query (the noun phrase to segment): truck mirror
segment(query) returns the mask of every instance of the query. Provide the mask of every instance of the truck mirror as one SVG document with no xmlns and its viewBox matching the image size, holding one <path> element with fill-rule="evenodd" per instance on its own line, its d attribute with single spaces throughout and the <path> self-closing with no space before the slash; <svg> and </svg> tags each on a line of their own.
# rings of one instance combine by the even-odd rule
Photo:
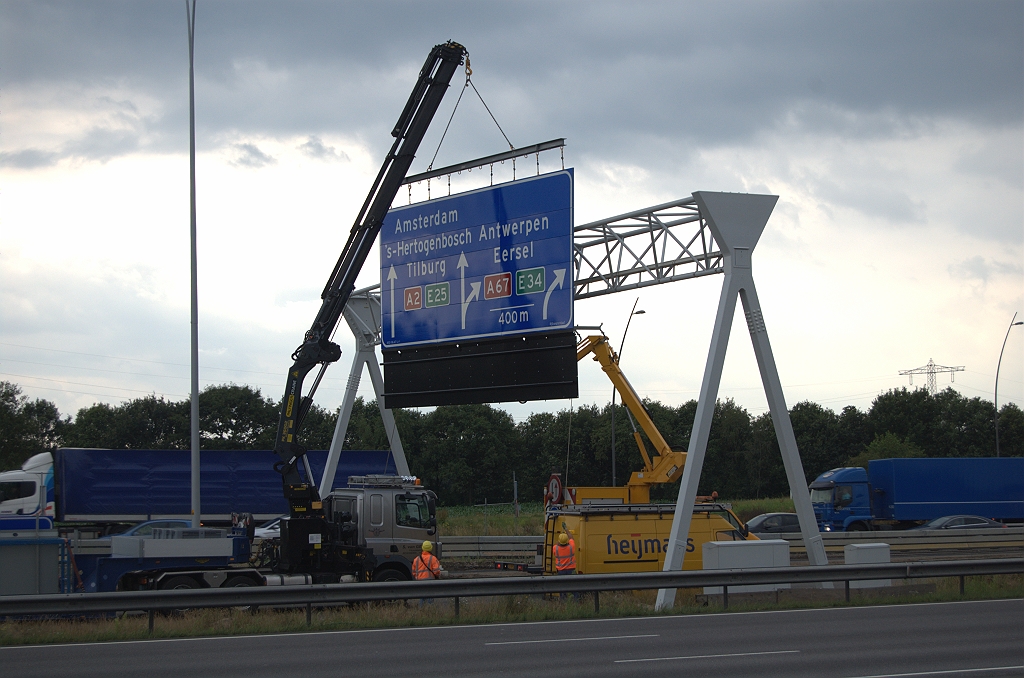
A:
<svg viewBox="0 0 1024 678">
<path fill-rule="evenodd" d="M 428 495 L 427 499 L 428 507 L 428 511 L 431 516 L 433 522 L 433 517 L 436 513 L 436 501 L 433 496 Z"/>
<path fill-rule="evenodd" d="M 430 527 L 436 527 L 437 523 L 436 518 L 435 516 L 430 516 L 428 522 Z"/>
<path fill-rule="evenodd" d="M 741 533 L 745 540 L 749 535 L 749 529 L 746 524 L 742 525 Z"/>
</svg>

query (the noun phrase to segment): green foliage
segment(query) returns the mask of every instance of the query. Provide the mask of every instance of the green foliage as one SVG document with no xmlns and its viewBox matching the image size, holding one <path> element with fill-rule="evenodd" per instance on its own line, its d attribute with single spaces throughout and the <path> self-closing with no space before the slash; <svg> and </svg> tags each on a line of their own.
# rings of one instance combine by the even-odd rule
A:
<svg viewBox="0 0 1024 678">
<path fill-rule="evenodd" d="M 224 385 L 207 387 L 200 393 L 199 404 L 202 446 L 207 449 L 272 449 L 276 430 L 279 407 L 273 400 L 263 398 L 259 390 L 248 386 Z"/>
<path fill-rule="evenodd" d="M 21 464 L 31 456 L 44 451 L 51 451 L 58 447 L 68 423 L 67 419 L 62 420 L 56 406 L 48 401 L 39 399 L 32 401 L 21 394 L 21 389 L 15 384 L 0 380 L 0 471 L 20 468 Z"/>
<path fill-rule="evenodd" d="M 505 411 L 486 405 L 439 407 L 429 413 L 411 410 L 394 410 L 395 421 L 412 471 L 437 492 L 442 506 L 511 502 L 514 473 L 521 503 L 539 500 L 550 472 L 561 472 L 571 486 L 611 486 L 612 407 L 590 405 L 534 414 L 517 425 Z M 789 412 L 807 481 L 836 466 L 890 456 L 994 456 L 994 410 L 990 402 L 962 396 L 950 388 L 932 397 L 927 391 L 901 388 L 880 394 L 866 413 L 848 405 L 838 413 L 812 402 L 799 402 Z M 80 409 L 72 423 L 46 400 L 29 401 L 15 384 L 0 382 L 0 465 L 15 469 L 29 455 L 59 446 L 131 449 L 188 449 L 190 445 L 190 401 L 173 402 L 152 395 L 115 405 L 99 404 Z M 724 501 L 789 496 L 790 490 L 770 413 L 753 416 L 730 399 L 716 403 L 699 490 L 702 495 L 717 491 Z M 280 405 L 253 387 L 231 384 L 207 387 L 199 396 L 202 446 L 207 449 L 272 449 Z M 356 399 L 345 439 L 345 449 L 387 449 L 389 445 L 376 400 Z M 646 400 L 644 406 L 667 442 L 675 449 L 686 449 L 696 410 L 695 400 L 674 407 Z M 632 415 L 619 403 L 614 408 L 616 479 L 620 486 L 643 464 L 634 437 Z M 314 405 L 303 423 L 300 439 L 309 450 L 329 447 L 338 415 Z M 1009 403 L 1000 411 L 1000 445 L 1003 456 L 1024 456 L 1024 411 Z M 677 486 L 653 489 L 653 500 L 675 500 Z M 655 448 L 641 430 L 641 439 L 651 454 Z"/>
<path fill-rule="evenodd" d="M 926 457 L 925 453 L 914 444 L 901 439 L 893 433 L 886 432 L 874 439 L 863 452 L 851 458 L 846 462 L 846 466 L 860 466 L 866 469 L 870 460 L 901 458 Z"/>
<path fill-rule="evenodd" d="M 424 479 L 425 484 L 438 490 L 441 501 L 446 504 L 473 504 L 488 499 L 492 502 L 511 500 L 512 472 L 516 466 L 520 452 L 516 428 L 511 416 L 505 412 L 486 405 L 461 405 L 438 408 L 424 418 L 421 428 L 422 433 L 418 445 L 405 451 L 412 470 Z"/>
</svg>

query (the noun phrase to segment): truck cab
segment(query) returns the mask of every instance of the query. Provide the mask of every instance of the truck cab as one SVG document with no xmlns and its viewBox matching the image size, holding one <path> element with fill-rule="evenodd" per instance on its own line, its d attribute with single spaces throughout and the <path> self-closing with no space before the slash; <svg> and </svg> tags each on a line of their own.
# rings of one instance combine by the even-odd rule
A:
<svg viewBox="0 0 1024 678">
<path fill-rule="evenodd" d="M 350 477 L 347 488 L 334 490 L 326 499 L 331 512 L 339 522 L 346 513 L 350 518 L 345 521 L 359 536 L 357 545 L 371 549 L 377 562 L 371 576 L 374 581 L 412 580 L 411 563 L 420 554 L 423 541 L 433 541 L 436 534 L 436 497 L 433 492 L 422 487 L 418 479 L 402 476 L 371 475 Z M 441 544 L 435 541 L 435 555 L 440 556 Z"/>
<path fill-rule="evenodd" d="M 54 509 L 54 491 L 53 458 L 48 451 L 31 457 L 23 464 L 21 470 L 0 473 L 0 518 L 14 518 L 46 516 L 52 517 Z"/>
<path fill-rule="evenodd" d="M 819 531 L 865 531 L 870 529 L 871 521 L 870 495 L 867 471 L 859 466 L 833 469 L 822 474 L 809 486 L 811 503 L 813 507 Z"/>
</svg>

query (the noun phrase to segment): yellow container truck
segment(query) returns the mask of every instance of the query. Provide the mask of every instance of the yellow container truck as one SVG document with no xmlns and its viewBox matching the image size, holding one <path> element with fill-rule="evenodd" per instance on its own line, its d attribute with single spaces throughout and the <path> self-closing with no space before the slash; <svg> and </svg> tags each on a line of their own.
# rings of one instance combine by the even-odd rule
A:
<svg viewBox="0 0 1024 678">
<path fill-rule="evenodd" d="M 674 505 L 657 504 L 621 505 L 580 504 L 559 506 L 549 510 L 546 521 L 544 552 L 544 573 L 554 574 L 552 548 L 563 529 L 574 539 L 576 546 L 576 571 L 581 574 L 595 574 L 660 571 L 663 567 L 674 513 Z M 695 504 L 688 540 L 684 570 L 698 570 L 702 568 L 702 547 L 705 542 L 756 539 L 733 513 L 728 504 L 715 502 Z"/>
<path fill-rule="evenodd" d="M 660 433 L 643 403 L 619 368 L 617 356 L 604 335 L 593 335 L 581 340 L 577 349 L 578 361 L 592 354 L 621 395 L 623 404 L 628 408 L 634 437 L 644 462 L 644 469 L 633 473 L 625 487 L 563 487 L 560 474 L 553 474 L 545 490 L 546 515 L 543 563 L 546 575 L 555 573 L 552 550 L 561 531 L 567 531 L 576 543 L 576 572 L 583 574 L 660 571 L 663 566 L 675 509 L 673 504 L 650 504 L 650 488 L 656 485 L 677 482 L 682 474 L 687 453 L 671 448 Z M 698 570 L 702 568 L 702 547 L 708 541 L 755 540 L 728 505 L 717 501 L 716 496 L 699 498 L 694 508 L 683 569 Z M 653 457 L 648 453 L 637 427 L 637 422 L 655 448 Z"/>
</svg>

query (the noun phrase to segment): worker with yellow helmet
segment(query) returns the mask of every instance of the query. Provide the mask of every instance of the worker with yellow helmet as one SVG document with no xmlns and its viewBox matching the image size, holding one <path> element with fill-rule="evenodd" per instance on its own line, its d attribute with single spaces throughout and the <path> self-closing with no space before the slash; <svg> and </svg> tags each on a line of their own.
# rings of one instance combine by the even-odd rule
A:
<svg viewBox="0 0 1024 678">
<path fill-rule="evenodd" d="M 432 553 L 433 545 L 429 540 L 422 543 L 421 554 L 414 559 L 412 565 L 412 573 L 415 580 L 424 580 L 439 579 L 441 574 L 441 567 L 439 561 Z M 433 603 L 433 598 L 428 598 L 420 600 L 420 606 Z"/>
<path fill-rule="evenodd" d="M 556 575 L 576 575 L 576 547 L 574 539 L 564 531 L 558 535 L 558 543 L 552 546 L 552 552 Z M 579 593 L 573 595 L 578 599 Z"/>
<path fill-rule="evenodd" d="M 438 559 L 432 554 L 433 546 L 429 540 L 422 543 L 422 553 L 414 559 L 412 566 L 412 573 L 415 580 L 440 579 L 441 566 Z"/>
</svg>

